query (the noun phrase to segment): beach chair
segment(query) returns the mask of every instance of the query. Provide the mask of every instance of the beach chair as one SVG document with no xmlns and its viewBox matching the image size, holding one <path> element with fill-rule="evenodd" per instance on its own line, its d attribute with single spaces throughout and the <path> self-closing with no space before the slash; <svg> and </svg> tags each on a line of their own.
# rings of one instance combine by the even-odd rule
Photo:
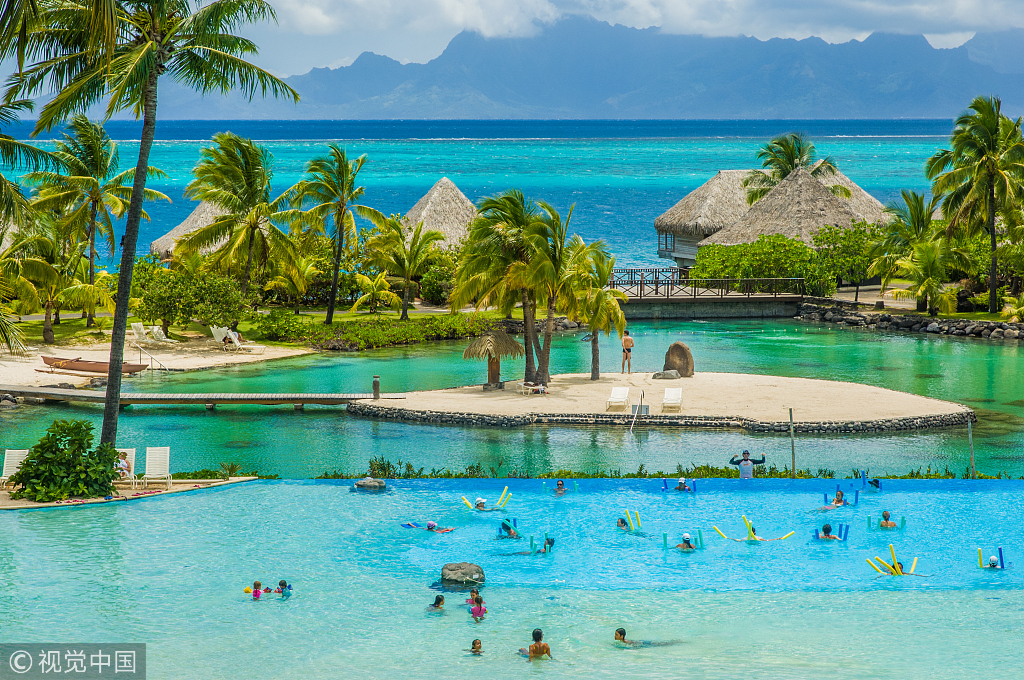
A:
<svg viewBox="0 0 1024 680">
<path fill-rule="evenodd" d="M 233 351 L 237 348 L 225 341 L 229 329 L 219 327 L 211 326 L 211 332 L 213 336 L 213 341 L 225 351 Z"/>
<path fill-rule="evenodd" d="M 142 480 L 143 488 L 147 486 L 149 481 L 166 481 L 167 489 L 171 489 L 171 476 L 169 472 L 169 447 L 147 447 L 146 452 L 146 470 Z"/>
<path fill-rule="evenodd" d="M 164 333 L 161 326 L 156 326 L 152 326 L 151 331 L 152 336 L 157 342 L 166 343 L 177 344 L 179 341 L 172 339 L 168 338 Z"/>
<path fill-rule="evenodd" d="M 149 343 L 154 341 L 147 335 L 146 327 L 141 323 L 132 323 L 131 328 L 135 338 L 136 343 Z"/>
<path fill-rule="evenodd" d="M 629 392 L 629 387 L 612 387 L 611 394 L 607 402 L 607 408 L 611 408 L 613 406 L 621 405 L 624 409 L 630 405 Z"/>
<path fill-rule="evenodd" d="M 662 412 L 669 408 L 674 408 L 678 411 L 681 410 L 682 400 L 682 388 L 666 388 L 664 394 L 662 406 Z"/>
<path fill-rule="evenodd" d="M 247 343 L 243 343 L 239 342 L 237 334 L 229 330 L 227 332 L 227 336 L 235 347 L 236 350 L 243 350 L 251 352 L 258 350 L 257 354 L 262 354 L 268 346 L 245 342 Z"/>
<path fill-rule="evenodd" d="M 529 382 L 517 382 L 517 388 L 520 393 L 524 395 L 541 394 L 547 394 L 545 385 Z"/>
<path fill-rule="evenodd" d="M 123 481 L 129 481 L 132 489 L 136 488 L 137 483 L 135 466 L 136 450 L 135 448 L 116 448 L 117 453 L 126 453 L 126 460 L 129 466 L 129 475 Z"/>
<path fill-rule="evenodd" d="M 18 472 L 22 463 L 27 457 L 29 453 L 29 449 L 19 450 L 6 449 L 5 452 L 2 476 L 0 476 L 0 489 L 5 488 L 11 476 Z"/>
</svg>

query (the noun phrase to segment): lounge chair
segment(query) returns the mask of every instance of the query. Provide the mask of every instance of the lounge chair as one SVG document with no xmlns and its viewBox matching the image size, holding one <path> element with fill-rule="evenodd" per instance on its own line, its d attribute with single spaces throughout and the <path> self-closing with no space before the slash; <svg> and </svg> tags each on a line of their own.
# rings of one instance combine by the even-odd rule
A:
<svg viewBox="0 0 1024 680">
<path fill-rule="evenodd" d="M 520 393 L 524 395 L 541 394 L 547 394 L 546 387 L 542 384 L 527 382 L 517 382 L 517 388 Z"/>
<path fill-rule="evenodd" d="M 151 331 L 152 336 L 157 342 L 166 343 L 177 344 L 179 341 L 172 339 L 168 338 L 164 333 L 161 326 L 152 326 Z"/>
<path fill-rule="evenodd" d="M 629 387 L 612 387 L 611 394 L 607 402 L 607 408 L 611 408 L 613 406 L 621 405 L 624 409 L 630 405 L 629 392 Z"/>
<path fill-rule="evenodd" d="M 5 452 L 2 476 L 0 476 L 0 489 L 5 488 L 11 476 L 18 472 L 22 463 L 27 457 L 29 453 L 29 449 L 19 450 L 6 449 Z"/>
<path fill-rule="evenodd" d="M 666 388 L 664 394 L 662 406 L 662 412 L 669 408 L 674 408 L 677 410 L 681 410 L 682 400 L 682 388 Z"/>
<path fill-rule="evenodd" d="M 132 489 L 136 488 L 137 482 L 135 464 L 136 452 L 136 448 L 117 448 L 116 451 L 120 453 L 122 452 L 126 454 L 126 460 L 129 466 L 129 474 L 123 481 L 129 481 Z"/>
<path fill-rule="evenodd" d="M 143 487 L 147 486 L 149 481 L 166 481 L 167 489 L 171 489 L 171 476 L 169 472 L 169 447 L 147 447 L 146 452 L 146 470 L 142 480 Z"/>
<path fill-rule="evenodd" d="M 213 338 L 213 342 L 217 343 L 220 347 L 226 351 L 235 349 L 233 346 L 229 347 L 230 343 L 226 343 L 225 341 L 228 329 L 214 326 L 210 327 Z"/>
<path fill-rule="evenodd" d="M 142 323 L 132 323 L 131 328 L 135 338 L 136 343 L 147 343 L 154 342 L 147 334 L 145 327 Z"/>
<path fill-rule="evenodd" d="M 227 332 L 227 336 L 230 340 L 231 344 L 233 344 L 236 350 L 245 350 L 251 352 L 258 350 L 257 354 L 262 354 L 268 346 L 245 342 L 247 343 L 240 342 L 236 333 L 229 330 Z"/>
</svg>

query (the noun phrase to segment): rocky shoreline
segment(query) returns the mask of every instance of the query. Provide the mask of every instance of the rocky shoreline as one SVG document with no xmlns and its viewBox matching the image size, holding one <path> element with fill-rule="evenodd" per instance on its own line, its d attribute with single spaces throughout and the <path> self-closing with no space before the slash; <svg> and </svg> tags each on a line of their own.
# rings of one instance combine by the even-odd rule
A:
<svg viewBox="0 0 1024 680">
<path fill-rule="evenodd" d="M 449 412 L 407 409 L 381 406 L 365 402 L 351 402 L 347 407 L 348 414 L 363 417 L 432 424 L 445 424 L 493 427 L 520 427 L 539 424 L 629 426 L 633 419 L 632 414 L 624 413 L 604 414 L 539 414 L 495 415 L 465 412 Z M 974 411 L 967 409 L 959 413 L 861 421 L 794 422 L 794 432 L 824 434 L 890 432 L 966 426 L 968 421 L 977 422 Z M 768 433 L 787 433 L 791 424 L 787 421 L 762 421 L 739 417 L 693 416 L 680 415 L 650 415 L 636 417 L 636 424 L 651 426 L 702 429 L 741 429 L 751 432 Z"/>
<path fill-rule="evenodd" d="M 964 319 L 940 319 L 918 314 L 893 314 L 882 312 L 862 312 L 848 303 L 844 305 L 836 301 L 823 301 L 824 304 L 800 303 L 799 314 L 795 318 L 807 321 L 831 323 L 843 326 L 864 327 L 868 329 L 943 335 L 1018 342 L 1024 340 L 1024 324 Z"/>
</svg>

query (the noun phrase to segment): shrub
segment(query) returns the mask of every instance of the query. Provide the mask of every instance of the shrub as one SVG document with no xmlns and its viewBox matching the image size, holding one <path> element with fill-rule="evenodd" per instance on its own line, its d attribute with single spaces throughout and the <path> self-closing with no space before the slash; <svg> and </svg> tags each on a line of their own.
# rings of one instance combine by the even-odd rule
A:
<svg viewBox="0 0 1024 680">
<path fill-rule="evenodd" d="M 450 258 L 438 258 L 423 275 L 420 282 L 421 296 L 423 300 L 434 305 L 446 305 L 454 285 L 456 266 Z"/>
<path fill-rule="evenodd" d="M 15 499 L 25 499 L 37 502 L 51 502 L 74 497 L 102 497 L 114 493 L 113 481 L 120 476 L 115 467 L 118 456 L 116 449 L 107 443 L 91 450 L 93 439 L 93 424 L 82 420 L 55 420 L 41 440 L 31 450 L 18 472 L 11 477 L 10 484 L 22 487 L 10 495 Z"/>
<path fill-rule="evenodd" d="M 806 293 L 813 296 L 828 297 L 835 293 L 837 273 L 827 258 L 819 254 L 802 241 L 779 235 L 761 235 L 756 242 L 729 246 L 711 245 L 700 248 L 694 268 L 689 272 L 692 279 L 749 278 L 804 278 Z"/>
</svg>

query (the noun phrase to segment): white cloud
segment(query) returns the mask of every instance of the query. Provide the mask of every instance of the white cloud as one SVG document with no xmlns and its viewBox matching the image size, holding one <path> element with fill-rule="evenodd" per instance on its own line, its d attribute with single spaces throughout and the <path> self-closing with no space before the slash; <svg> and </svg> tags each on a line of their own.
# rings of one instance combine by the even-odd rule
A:
<svg viewBox="0 0 1024 680">
<path fill-rule="evenodd" d="M 948 49 L 958 47 L 972 38 L 977 32 L 957 32 L 941 34 L 924 34 L 929 43 L 933 48 L 940 49 Z"/>
</svg>

